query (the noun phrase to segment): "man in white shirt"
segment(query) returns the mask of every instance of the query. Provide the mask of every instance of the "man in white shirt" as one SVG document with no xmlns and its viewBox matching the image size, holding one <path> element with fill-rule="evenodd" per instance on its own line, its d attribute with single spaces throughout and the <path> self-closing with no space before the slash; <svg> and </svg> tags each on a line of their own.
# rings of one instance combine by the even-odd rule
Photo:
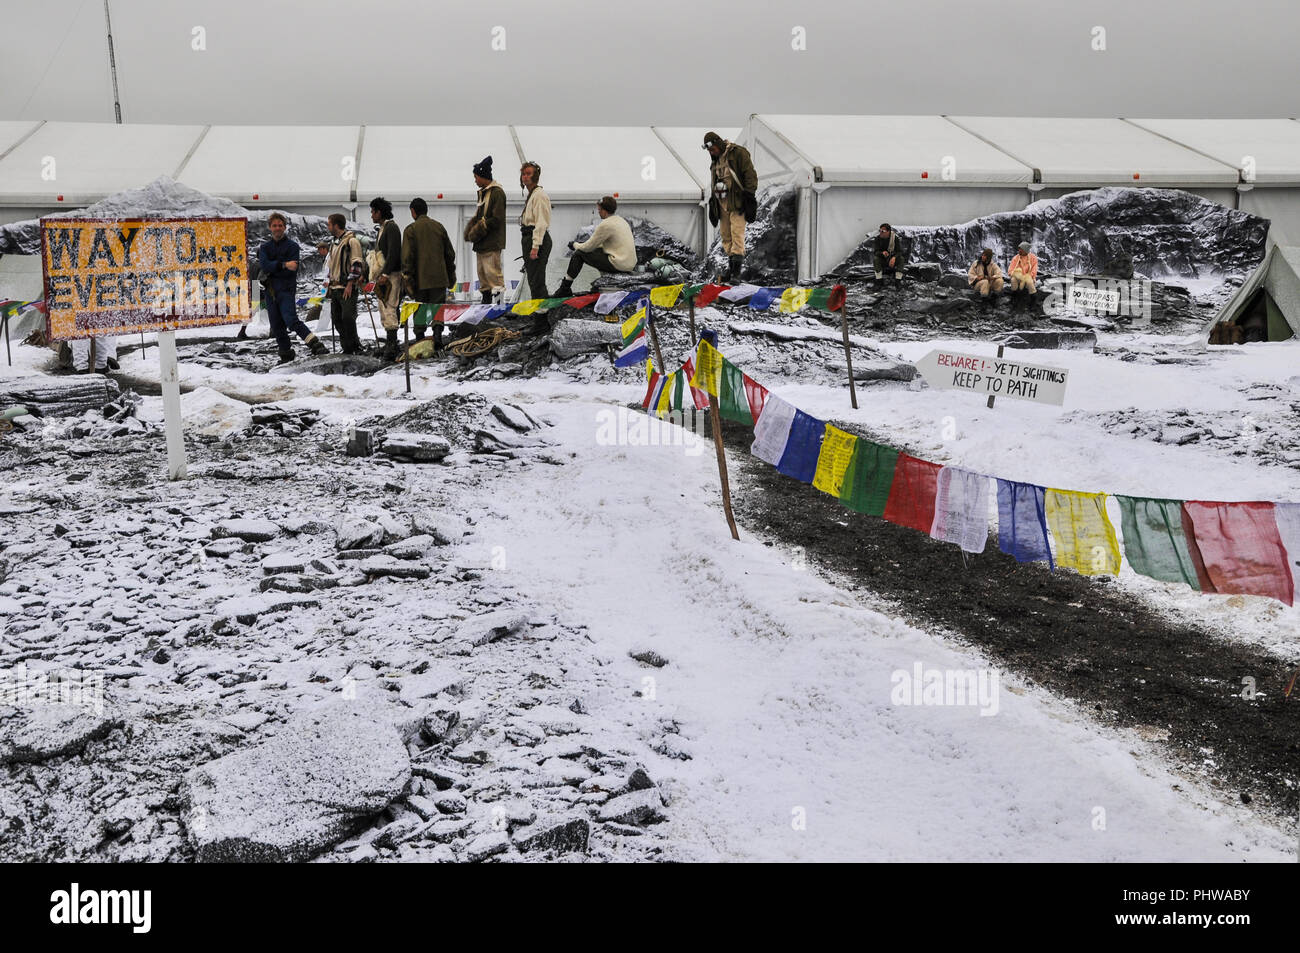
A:
<svg viewBox="0 0 1300 953">
<path fill-rule="evenodd" d="M 573 252 L 565 277 L 556 293 L 556 297 L 568 297 L 573 294 L 572 285 L 584 264 L 590 265 L 602 273 L 631 272 L 637 264 L 636 246 L 631 228 L 625 219 L 615 214 L 617 202 L 613 196 L 603 196 L 596 205 L 601 220 L 588 240 L 580 243 L 568 242 L 569 247 Z"/>
</svg>

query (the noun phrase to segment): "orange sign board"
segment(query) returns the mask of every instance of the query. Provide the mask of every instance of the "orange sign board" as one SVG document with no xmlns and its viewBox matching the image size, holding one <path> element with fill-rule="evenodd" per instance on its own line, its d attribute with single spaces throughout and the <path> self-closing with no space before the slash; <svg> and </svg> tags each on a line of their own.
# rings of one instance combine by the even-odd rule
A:
<svg viewBox="0 0 1300 953">
<path fill-rule="evenodd" d="M 57 340 L 249 322 L 250 306 L 245 218 L 169 219 L 123 219 L 47 218 L 41 220 L 42 248 L 48 339 Z"/>
</svg>

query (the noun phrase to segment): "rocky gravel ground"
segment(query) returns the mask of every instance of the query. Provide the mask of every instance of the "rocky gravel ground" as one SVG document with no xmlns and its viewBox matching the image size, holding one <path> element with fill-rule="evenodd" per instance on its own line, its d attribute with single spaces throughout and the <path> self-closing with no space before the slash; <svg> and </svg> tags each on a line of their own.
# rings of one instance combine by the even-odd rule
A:
<svg viewBox="0 0 1300 953">
<path fill-rule="evenodd" d="M 0 667 L 0 831 L 0 859 L 9 860 L 322 859 L 332 861 L 422 860 L 657 859 L 670 853 L 656 825 L 670 814 L 671 784 L 658 783 L 681 749 L 672 742 L 679 726 L 658 720 L 621 681 L 615 684 L 582 630 L 547 610 L 545 595 L 516 589 L 494 542 L 475 530 L 513 474 L 527 467 L 564 465 L 547 449 L 546 424 L 518 408 L 454 396 L 389 419 L 368 421 L 381 452 L 363 458 L 344 454 L 349 435 L 305 412 L 255 407 L 251 425 L 224 438 L 189 438 L 190 479 L 162 485 L 163 443 L 152 423 L 117 437 L 118 421 L 68 417 L 0 442 L 0 516 L 8 529 L 0 543 Z M 430 448 L 437 462 L 408 463 L 411 446 Z"/>
</svg>

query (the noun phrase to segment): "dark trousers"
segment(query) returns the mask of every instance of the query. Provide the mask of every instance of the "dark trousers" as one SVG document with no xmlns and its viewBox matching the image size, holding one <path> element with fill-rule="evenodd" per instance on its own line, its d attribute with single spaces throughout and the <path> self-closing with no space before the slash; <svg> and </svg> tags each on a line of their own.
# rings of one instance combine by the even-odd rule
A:
<svg viewBox="0 0 1300 953">
<path fill-rule="evenodd" d="M 410 295 L 411 299 L 423 303 L 441 304 L 446 302 L 447 292 L 446 288 L 430 289 L 426 288 L 413 291 Z M 422 336 L 430 323 L 417 311 L 412 319 L 415 326 L 417 338 Z M 441 342 L 443 336 L 442 331 L 442 323 L 432 322 L 433 337 L 436 342 Z"/>
<path fill-rule="evenodd" d="M 549 230 L 545 235 L 536 260 L 531 258 L 533 243 L 533 226 L 521 227 L 521 243 L 524 268 L 531 298 L 550 298 L 546 285 L 546 270 L 553 243 Z"/>
<path fill-rule="evenodd" d="M 576 278 L 584 264 L 589 265 L 603 273 L 613 273 L 618 270 L 613 266 L 607 253 L 602 250 L 586 251 L 574 250 L 567 269 L 567 278 L 571 280 Z"/>
<path fill-rule="evenodd" d="M 292 346 L 288 331 L 292 331 L 305 341 L 312 333 L 298 317 L 295 304 L 296 288 L 274 289 L 273 287 L 263 299 L 266 305 L 271 331 L 281 351 L 289 351 Z"/>
<path fill-rule="evenodd" d="M 342 351 L 346 354 L 358 354 L 361 348 L 356 326 L 358 295 L 355 290 L 351 297 L 344 298 L 344 288 L 333 288 L 328 291 L 327 299 L 331 306 L 332 321 L 339 340 Z"/>
</svg>

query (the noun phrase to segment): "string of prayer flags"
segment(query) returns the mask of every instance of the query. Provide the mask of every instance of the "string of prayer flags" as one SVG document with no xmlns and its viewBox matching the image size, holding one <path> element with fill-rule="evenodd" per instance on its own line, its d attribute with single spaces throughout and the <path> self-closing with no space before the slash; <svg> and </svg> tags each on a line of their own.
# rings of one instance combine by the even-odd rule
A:
<svg viewBox="0 0 1300 953">
<path fill-rule="evenodd" d="M 989 477 L 963 468 L 943 466 L 937 476 L 933 523 L 929 531 L 932 538 L 956 544 L 965 552 L 980 553 L 986 546 L 988 535 Z"/>
<path fill-rule="evenodd" d="M 1116 495 L 1121 512 L 1124 553 L 1133 569 L 1138 573 L 1161 581 L 1182 583 L 1201 590 L 1191 549 L 1195 544 L 1186 537 L 1183 529 L 1182 502 L 1177 500 Z"/>
<path fill-rule="evenodd" d="M 773 466 L 778 466 L 784 453 L 796 412 L 795 407 L 776 394 L 769 394 L 762 413 L 755 425 L 753 442 L 751 446 L 751 453 Z"/>
<path fill-rule="evenodd" d="M 826 424 L 812 485 L 817 489 L 838 499 L 841 495 L 849 465 L 854 455 L 855 445 L 859 440 L 856 436 L 831 425 Z"/>
<path fill-rule="evenodd" d="M 815 475 L 826 423 L 800 410 L 796 409 L 781 458 L 777 464 L 777 471 L 805 483 L 811 483 Z"/>
<path fill-rule="evenodd" d="M 1047 561 L 1052 569 L 1055 565 L 1048 540 L 1045 504 L 1046 488 L 1027 483 L 997 479 L 999 549 L 1020 562 Z"/>
<path fill-rule="evenodd" d="M 1056 542 L 1055 563 L 1085 575 L 1118 574 L 1120 566 L 1120 552 L 1116 535 L 1105 509 L 1106 494 L 1063 490 L 1048 488 L 1045 495 L 1045 503 L 1047 523 Z"/>
<path fill-rule="evenodd" d="M 935 502 L 937 487 L 937 476 L 941 465 L 922 460 L 905 453 L 899 453 L 895 467 L 893 480 L 882 516 L 885 520 L 924 532 L 928 534 L 934 522 Z"/>
<path fill-rule="evenodd" d="M 1190 529 L 1195 545 L 1193 554 L 1202 591 L 1226 594 L 1244 594 L 1269 596 L 1291 606 L 1294 602 L 1294 577 L 1287 550 L 1282 542 L 1272 502 L 1228 502 L 1186 501 L 1183 505 L 1185 534 Z"/>
<path fill-rule="evenodd" d="M 659 307 L 670 308 L 675 305 L 685 285 L 678 284 L 674 285 L 656 287 L 651 290 L 649 297 L 652 304 Z"/>
<path fill-rule="evenodd" d="M 894 449 L 860 437 L 856 442 L 846 473 L 839 501 L 848 508 L 857 512 L 879 517 L 883 516 L 893 483 L 899 452 Z"/>
</svg>

